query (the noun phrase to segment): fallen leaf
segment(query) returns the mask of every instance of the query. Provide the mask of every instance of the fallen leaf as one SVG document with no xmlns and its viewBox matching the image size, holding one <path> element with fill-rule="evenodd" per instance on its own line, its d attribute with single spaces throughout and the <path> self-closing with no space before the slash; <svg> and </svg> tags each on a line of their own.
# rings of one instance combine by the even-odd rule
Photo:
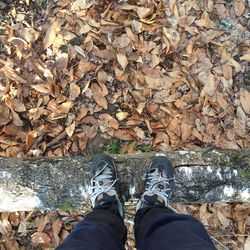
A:
<svg viewBox="0 0 250 250">
<path fill-rule="evenodd" d="M 71 137 L 72 137 L 73 134 L 75 130 L 75 125 L 76 127 L 75 120 L 72 124 L 67 127 L 66 128 L 65 130 L 68 136 Z"/>
<path fill-rule="evenodd" d="M 137 137 L 140 139 L 144 140 L 145 138 L 145 134 L 143 130 L 139 127 L 135 127 L 133 130 L 135 131 Z"/>
<path fill-rule="evenodd" d="M 59 235 L 60 232 L 63 224 L 62 220 L 59 218 L 58 218 L 52 222 L 52 228 L 54 235 Z"/>
<path fill-rule="evenodd" d="M 212 12 L 214 5 L 213 0 L 205 0 L 205 5 L 206 11 L 211 12 Z"/>
<path fill-rule="evenodd" d="M 126 66 L 128 65 L 128 61 L 126 55 L 119 53 L 117 53 L 117 59 L 123 70 L 125 70 Z"/>
<path fill-rule="evenodd" d="M 87 114 L 89 110 L 84 106 L 82 107 L 81 107 L 77 115 L 76 121 L 80 121 L 85 117 L 86 117 Z"/>
<path fill-rule="evenodd" d="M 235 0 L 233 1 L 234 9 L 236 16 L 240 16 L 244 13 L 245 9 L 245 0 Z"/>
<path fill-rule="evenodd" d="M 202 15 L 200 20 L 195 21 L 196 25 L 200 26 L 201 27 L 211 28 L 212 26 L 212 22 L 210 18 L 208 13 L 205 11 L 204 11 Z"/>
<path fill-rule="evenodd" d="M 204 86 L 201 92 L 201 97 L 204 97 L 206 95 L 213 96 L 216 91 L 217 87 L 214 76 L 212 73 L 200 72 L 197 78 L 199 79 L 202 84 L 204 84 Z"/>
<path fill-rule="evenodd" d="M 131 41 L 129 37 L 125 34 L 121 35 L 121 36 L 116 38 L 113 43 L 113 47 L 115 48 L 119 48 L 121 49 L 127 47 L 130 43 Z"/>
<path fill-rule="evenodd" d="M 50 25 L 49 26 L 46 32 L 46 34 L 44 38 L 43 43 L 44 50 L 51 46 L 55 40 L 58 32 L 60 31 L 60 23 L 59 19 L 54 19 Z"/>
<path fill-rule="evenodd" d="M 106 49 L 102 50 L 97 50 L 93 51 L 93 53 L 94 55 L 103 59 L 112 60 L 116 58 L 116 54 L 115 54 L 114 50 L 109 49 Z"/>
<path fill-rule="evenodd" d="M 37 244 L 46 244 L 50 242 L 51 240 L 47 234 L 43 232 L 36 232 L 31 235 L 31 239 L 32 243 Z"/>
<path fill-rule="evenodd" d="M 32 88 L 41 93 L 53 95 L 52 89 L 52 85 L 48 83 L 46 84 L 41 84 L 31 85 Z"/>
<path fill-rule="evenodd" d="M 250 62 L 250 53 L 248 53 L 240 57 L 240 59 L 241 61 L 245 61 Z"/>
<path fill-rule="evenodd" d="M 190 118 L 186 118 L 181 121 L 181 133 L 182 141 L 185 142 L 189 139 L 192 134 L 194 126 L 194 124 Z"/>
<path fill-rule="evenodd" d="M 23 126 L 24 124 L 22 120 L 20 118 L 18 114 L 19 113 L 17 113 L 13 110 L 11 108 L 11 112 L 14 124 L 17 126 Z"/>
<path fill-rule="evenodd" d="M 116 115 L 117 119 L 120 121 L 125 120 L 129 115 L 129 113 L 127 112 L 118 112 Z"/>
<path fill-rule="evenodd" d="M 140 22 L 136 20 L 133 20 L 131 24 L 131 26 L 134 32 L 137 34 L 141 33 L 143 28 L 143 24 Z"/>
<path fill-rule="evenodd" d="M 108 104 L 106 98 L 103 96 L 102 91 L 98 84 L 97 83 L 93 83 L 91 86 L 92 94 L 93 92 L 93 97 L 97 103 L 99 105 L 105 109 L 109 108 L 108 107 Z"/>
<path fill-rule="evenodd" d="M 244 250 L 250 249 L 250 236 L 248 236 L 244 244 Z"/>
<path fill-rule="evenodd" d="M 78 66 L 78 71 L 80 72 L 79 76 L 82 77 L 88 72 L 94 70 L 96 67 L 96 65 L 90 62 L 81 62 Z"/>
<path fill-rule="evenodd" d="M 74 83 L 71 83 L 70 86 L 70 93 L 69 100 L 75 100 L 80 94 L 80 87 Z"/>
<path fill-rule="evenodd" d="M 139 7 L 136 9 L 137 15 L 138 15 L 140 19 L 144 19 L 145 18 L 151 14 L 152 10 L 151 8 Z"/>
<path fill-rule="evenodd" d="M 25 221 L 21 221 L 18 227 L 18 231 L 17 229 L 18 233 L 19 233 L 24 236 L 27 234 L 27 229 Z"/>
<path fill-rule="evenodd" d="M 222 71 L 224 76 L 226 80 L 231 80 L 233 75 L 232 67 L 230 65 L 224 64 L 222 66 Z"/>
<path fill-rule="evenodd" d="M 250 115 L 250 92 L 245 89 L 241 89 L 240 92 L 240 101 L 243 109 L 246 114 Z"/>
<path fill-rule="evenodd" d="M 35 142 L 37 138 L 38 134 L 37 130 L 33 130 L 35 131 L 32 131 L 28 133 L 27 133 L 25 142 L 26 144 L 26 149 L 27 151 L 32 147 Z"/>
<path fill-rule="evenodd" d="M 100 114 L 99 119 L 105 122 L 105 126 L 109 128 L 112 128 L 117 130 L 119 128 L 119 124 L 116 119 L 111 116 L 112 115 L 106 114 Z"/>
<path fill-rule="evenodd" d="M 108 78 L 108 76 L 106 72 L 102 70 L 100 70 L 97 75 L 97 80 L 99 84 L 103 83 L 104 84 L 107 82 Z"/>
<path fill-rule="evenodd" d="M 114 137 L 115 137 L 122 140 L 134 140 L 135 138 L 135 134 L 132 132 L 128 130 L 124 129 L 120 129 L 118 130 L 114 133 Z"/>
<path fill-rule="evenodd" d="M 16 83 L 21 83 L 25 84 L 26 82 L 26 80 L 24 79 L 16 73 L 14 69 L 6 65 L 7 66 L 5 66 L 1 68 L 0 67 L 0 72 L 2 71 L 5 75 L 8 78 L 13 81 L 18 82 Z"/>
<path fill-rule="evenodd" d="M 175 49 L 177 49 L 180 41 L 180 36 L 179 32 L 175 29 L 171 28 L 165 28 L 164 26 L 163 30 L 163 34 L 169 41 L 171 46 Z"/>
</svg>

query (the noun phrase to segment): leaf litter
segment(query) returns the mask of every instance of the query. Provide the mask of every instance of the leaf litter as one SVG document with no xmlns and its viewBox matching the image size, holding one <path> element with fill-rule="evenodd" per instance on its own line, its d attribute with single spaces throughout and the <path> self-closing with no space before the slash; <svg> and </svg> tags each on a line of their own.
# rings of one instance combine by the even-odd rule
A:
<svg viewBox="0 0 250 250">
<path fill-rule="evenodd" d="M 93 124 L 89 120 L 95 120 L 97 132 L 105 141 L 114 137 L 124 141 L 123 153 L 130 148 L 130 141 L 146 144 L 157 149 L 193 149 L 209 146 L 237 149 L 250 147 L 249 130 L 250 126 L 250 97 L 249 72 L 250 38 L 248 14 L 249 6 L 247 1 L 177 1 L 161 2 L 153 1 L 105 2 L 60 0 L 56 3 L 51 3 L 39 15 L 44 19 L 29 20 L 25 15 L 21 18 L 16 5 L 12 5 L 11 20 L 3 26 L 4 32 L 1 36 L 0 73 L 1 114 L 0 121 L 2 128 L 1 141 L 12 141 L 13 145 L 6 146 L 5 142 L 0 143 L 0 155 L 5 156 L 33 156 L 35 151 L 37 156 L 61 156 L 76 153 L 82 153 L 94 137 L 90 132 Z M 28 136 L 19 138 L 7 131 L 14 126 Z M 30 136 L 38 134 L 41 126 L 45 127 L 41 136 Z M 85 142 L 85 146 L 79 144 L 79 133 Z M 22 3 L 27 7 L 33 5 L 33 0 Z M 88 121 L 84 121 L 86 111 L 88 114 Z M 159 134 L 168 139 L 159 140 Z M 28 142 L 33 141 L 34 147 L 30 147 Z M 110 122 L 110 115 L 115 122 Z M 102 128 L 105 121 L 106 130 Z"/>
<path fill-rule="evenodd" d="M 0 236 L 1 234 L 0 245 L 1 249 L 35 249 L 40 246 L 40 249 L 54 249 L 60 244 L 79 221 L 83 220 L 87 212 L 67 211 L 33 211 L 29 212 L 24 212 L 0 213 Z M 217 249 L 221 249 L 218 241 L 222 242 L 227 249 L 246 249 L 249 244 L 250 223 L 249 218 L 250 208 L 242 204 L 208 204 L 174 205 L 175 209 L 182 213 L 191 215 L 200 220 L 204 225 L 208 231 L 216 245 Z M 131 228 L 133 227 L 129 222 L 134 215 L 134 205 L 128 203 L 126 206 L 126 224 L 128 228 L 128 240 L 126 244 L 126 249 L 136 249 L 134 238 Z M 65 207 L 66 210 L 70 208 Z"/>
<path fill-rule="evenodd" d="M 89 0 L 61 0 L 49 3 L 46 10 L 31 0 L 20 1 L 21 5 L 14 0 L 7 3 L 0 1 L 0 122 L 1 129 L 0 140 L 0 156 L 47 156 L 51 157 L 85 153 L 87 147 L 95 138 L 103 140 L 115 138 L 124 141 L 121 153 L 134 153 L 139 143 L 159 150 L 194 149 L 209 146 L 236 149 L 250 147 L 250 62 L 249 0 L 228 1 L 206 0 L 137 1 L 97 2 Z M 19 249 L 21 238 L 27 236 L 34 246 L 40 245 L 47 249 L 55 247 L 65 238 L 76 222 L 83 218 L 81 213 L 51 212 L 16 213 L 1 213 L 0 233 L 1 237 L 0 243 L 3 249 Z M 202 221 L 213 235 L 233 249 L 249 249 L 249 212 L 248 207 L 242 204 L 234 204 L 216 205 L 205 204 L 179 207 L 180 211 L 192 214 Z M 134 240 L 130 237 L 128 249 L 134 249 Z"/>
</svg>

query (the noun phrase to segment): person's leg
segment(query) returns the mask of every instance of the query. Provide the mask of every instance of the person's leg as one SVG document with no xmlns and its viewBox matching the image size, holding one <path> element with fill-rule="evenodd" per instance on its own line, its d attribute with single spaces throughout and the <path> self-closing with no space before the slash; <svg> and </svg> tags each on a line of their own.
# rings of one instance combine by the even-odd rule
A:
<svg viewBox="0 0 250 250">
<path fill-rule="evenodd" d="M 78 250 L 82 249 L 91 250 L 100 250 L 98 249 L 108 250 L 112 249 L 117 250 L 124 250 L 124 245 L 126 240 L 127 230 L 119 213 L 117 209 L 115 204 L 105 205 L 95 208 L 94 207 L 93 211 L 86 215 L 85 219 L 77 224 L 65 240 L 56 250 Z"/>
<path fill-rule="evenodd" d="M 166 250 L 182 250 L 180 249 L 205 250 L 216 249 L 206 231 L 201 223 L 193 217 L 186 215 L 175 214 L 168 206 L 168 201 L 174 187 L 174 170 L 170 161 L 165 156 L 158 156 L 152 161 L 147 174 L 145 185 L 145 191 L 142 196 L 137 205 L 137 211 L 135 219 L 135 228 L 134 226 L 136 243 L 138 250 L 159 250 L 157 249 Z"/>
<path fill-rule="evenodd" d="M 76 226 L 63 242 L 57 249 L 58 250 L 100 250 L 123 250 L 127 235 L 127 230 L 123 221 L 123 209 L 115 188 L 117 179 L 115 166 L 111 158 L 104 155 L 99 155 L 93 160 L 90 168 L 91 188 L 91 198 L 93 211 L 86 215 L 85 219 L 76 225 Z"/>
<path fill-rule="evenodd" d="M 203 225 L 197 220 L 191 216 L 179 214 L 175 214 L 171 209 L 161 206 L 154 205 L 138 210 L 135 219 L 135 236 L 137 244 L 137 248 L 140 250 L 156 250 L 160 249 L 163 250 L 167 249 L 180 250 L 186 249 L 199 250 L 214 250 L 216 249 L 213 244 Z"/>
</svg>

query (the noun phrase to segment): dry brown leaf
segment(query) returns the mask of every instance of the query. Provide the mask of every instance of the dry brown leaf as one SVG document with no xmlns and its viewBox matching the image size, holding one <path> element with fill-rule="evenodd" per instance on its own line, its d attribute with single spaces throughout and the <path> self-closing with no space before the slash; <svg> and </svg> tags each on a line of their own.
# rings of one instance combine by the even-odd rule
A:
<svg viewBox="0 0 250 250">
<path fill-rule="evenodd" d="M 129 37 L 125 34 L 121 35 L 121 36 L 116 38 L 113 43 L 113 47 L 116 48 L 122 49 L 123 48 L 127 47 L 130 43 L 131 41 Z"/>
<path fill-rule="evenodd" d="M 139 7 L 136 9 L 137 15 L 138 15 L 140 19 L 144 19 L 145 18 L 151 14 L 152 10 L 151 8 Z"/>
<path fill-rule="evenodd" d="M 212 12 L 214 5 L 213 0 L 205 0 L 205 5 L 206 11 L 211 12 Z"/>
<path fill-rule="evenodd" d="M 60 232 L 63 224 L 62 220 L 59 218 L 58 218 L 52 222 L 52 228 L 54 235 L 59 235 Z"/>
<path fill-rule="evenodd" d="M 124 71 L 126 67 L 128 65 L 128 61 L 126 55 L 125 55 L 121 53 L 117 53 L 117 58 L 118 62 L 121 66 Z"/>
<path fill-rule="evenodd" d="M 143 24 L 140 22 L 136 20 L 133 20 L 131 24 L 131 26 L 134 32 L 137 34 L 141 33 L 143 29 Z"/>
<path fill-rule="evenodd" d="M 137 109 L 136 107 L 137 112 L 141 115 L 145 107 L 146 103 L 147 102 L 141 102 L 143 103 L 139 103 Z"/>
<path fill-rule="evenodd" d="M 49 26 L 46 32 L 46 34 L 43 41 L 43 45 L 44 49 L 46 49 L 52 45 L 56 38 L 57 34 L 60 30 L 60 20 L 58 19 L 54 19 L 50 25 Z"/>
<path fill-rule="evenodd" d="M 179 26 L 184 28 L 185 26 L 189 26 L 195 21 L 196 17 L 192 16 L 183 16 L 179 18 L 178 23 Z"/>
<path fill-rule="evenodd" d="M 16 83 L 21 83 L 25 84 L 26 82 L 26 80 L 24 79 L 16 73 L 14 69 L 6 65 L 4 67 L 0 68 L 0 72 L 2 71 L 5 75 L 8 78 L 13 81 L 18 82 Z"/>
<path fill-rule="evenodd" d="M 89 110 L 87 109 L 89 108 L 87 108 L 83 106 L 84 107 L 81 107 L 77 115 L 76 121 L 80 121 L 85 117 L 86 117 L 87 114 Z"/>
<path fill-rule="evenodd" d="M 188 140 L 192 134 L 194 126 L 194 125 L 191 119 L 189 118 L 185 119 L 184 118 L 181 122 L 181 133 L 182 141 L 184 142 Z"/>
<path fill-rule="evenodd" d="M 143 129 L 140 128 L 140 127 L 136 127 L 133 129 L 135 132 L 137 137 L 140 139 L 144 140 L 146 137 L 145 138 L 145 134 L 143 130 Z"/>
<path fill-rule="evenodd" d="M 226 80 L 231 80 L 233 75 L 232 67 L 231 66 L 227 64 L 223 64 L 222 67 L 222 71 L 224 76 Z"/>
<path fill-rule="evenodd" d="M 80 73 L 79 75 L 82 77 L 88 72 L 94 70 L 96 67 L 96 65 L 90 62 L 82 62 L 78 65 L 78 69 Z"/>
<path fill-rule="evenodd" d="M 31 85 L 32 88 L 41 93 L 53 95 L 52 89 L 52 85 L 48 83 L 44 84 L 41 84 Z"/>
<path fill-rule="evenodd" d="M 250 236 L 248 236 L 244 244 L 244 250 L 246 250 L 250 249 Z"/>
<path fill-rule="evenodd" d="M 73 134 L 75 130 L 75 125 L 76 127 L 75 120 L 72 124 L 67 127 L 66 128 L 65 130 L 68 136 L 71 137 L 72 137 Z"/>
<path fill-rule="evenodd" d="M 93 139 L 96 135 L 98 131 L 98 126 L 96 125 L 94 125 L 88 130 L 87 135 L 89 139 Z"/>
<path fill-rule="evenodd" d="M 240 57 L 240 59 L 241 61 L 245 61 L 250 62 L 250 53 L 248 53 Z"/>
<path fill-rule="evenodd" d="M 197 25 L 201 27 L 211 28 L 212 26 L 212 22 L 210 18 L 208 13 L 205 11 L 204 11 L 200 20 L 195 21 L 196 25 Z"/>
<path fill-rule="evenodd" d="M 18 233 L 20 233 L 22 235 L 26 235 L 27 233 L 27 229 L 25 221 L 21 221 L 18 227 L 18 231 L 17 229 Z"/>
<path fill-rule="evenodd" d="M 112 115 L 106 114 L 101 114 L 100 113 L 99 118 L 102 122 L 103 120 L 105 124 L 105 128 L 106 127 L 110 128 L 118 130 L 117 129 L 119 128 L 119 124 L 116 119 L 111 116 Z"/>
<path fill-rule="evenodd" d="M 115 137 L 121 140 L 133 140 L 135 139 L 135 135 L 134 132 L 129 131 L 129 130 L 124 129 L 120 129 L 118 130 L 114 133 L 114 137 Z"/>
<path fill-rule="evenodd" d="M 102 70 L 100 70 L 97 75 L 97 80 L 100 85 L 101 83 L 104 84 L 107 82 L 108 78 L 108 76 L 106 72 Z"/>
<path fill-rule="evenodd" d="M 167 38 L 170 43 L 171 46 L 175 49 L 177 49 L 180 41 L 180 35 L 176 29 L 170 28 L 165 28 L 164 26 L 163 31 L 163 35 Z"/>
<path fill-rule="evenodd" d="M 93 92 L 93 97 L 98 105 L 99 105 L 105 109 L 109 108 L 108 107 L 108 104 L 106 98 L 103 96 L 102 91 L 98 84 L 97 83 L 93 83 L 91 86 L 92 94 Z"/>
<path fill-rule="evenodd" d="M 241 89 L 240 92 L 240 101 L 244 111 L 246 114 L 250 115 L 250 92 L 245 89 Z"/>
<path fill-rule="evenodd" d="M 118 112 L 116 115 L 117 119 L 120 121 L 125 120 L 129 115 L 129 113 L 127 112 Z"/>
<path fill-rule="evenodd" d="M 68 64 L 69 60 L 69 56 L 68 53 L 64 53 L 60 52 L 57 54 L 56 61 L 56 65 L 58 69 L 59 70 L 65 72 L 67 69 Z"/>
<path fill-rule="evenodd" d="M 245 9 L 245 0 L 235 0 L 233 1 L 234 7 L 234 9 L 236 16 L 240 16 L 244 13 Z"/>
<path fill-rule="evenodd" d="M 32 131 L 28 133 L 27 133 L 25 142 L 26 144 L 26 149 L 27 151 L 32 147 L 36 140 L 38 136 L 38 132 L 39 131 L 35 130 L 33 131 Z"/>
<path fill-rule="evenodd" d="M 206 95 L 213 96 L 216 91 L 217 87 L 217 85 L 215 81 L 214 75 L 212 73 L 200 72 L 197 78 L 198 78 L 201 83 L 205 85 L 204 86 L 201 92 L 201 97 L 204 97 Z"/>
<path fill-rule="evenodd" d="M 47 234 L 43 232 L 37 232 L 31 235 L 31 239 L 32 243 L 37 244 L 46 244 L 50 242 L 51 240 Z"/>
<path fill-rule="evenodd" d="M 157 132 L 157 133 L 154 140 L 153 145 L 154 147 L 159 144 L 163 143 L 167 145 L 169 145 L 169 135 L 168 137 L 167 133 L 163 132 Z"/>
<path fill-rule="evenodd" d="M 12 225 L 17 226 L 19 225 L 20 221 L 20 217 L 18 212 L 13 212 L 9 214 L 9 218 L 8 219 L 11 223 Z"/>
<path fill-rule="evenodd" d="M 116 54 L 115 54 L 114 50 L 108 49 L 104 49 L 106 50 L 97 50 L 93 51 L 93 53 L 94 55 L 103 59 L 112 60 L 116 58 Z"/>
<path fill-rule="evenodd" d="M 70 86 L 70 93 L 69 100 L 75 100 L 80 94 L 80 87 L 74 83 L 71 83 Z"/>
<path fill-rule="evenodd" d="M 11 108 L 11 112 L 14 124 L 17 126 L 23 126 L 24 124 L 22 120 L 20 118 L 18 114 L 19 113 L 17 113 L 13 110 Z"/>
<path fill-rule="evenodd" d="M 222 211 L 219 209 L 217 209 L 217 213 L 216 214 L 219 220 L 223 227 L 223 229 L 227 228 L 232 223 L 231 219 L 228 219 L 225 215 L 224 217 L 223 211 Z"/>
</svg>

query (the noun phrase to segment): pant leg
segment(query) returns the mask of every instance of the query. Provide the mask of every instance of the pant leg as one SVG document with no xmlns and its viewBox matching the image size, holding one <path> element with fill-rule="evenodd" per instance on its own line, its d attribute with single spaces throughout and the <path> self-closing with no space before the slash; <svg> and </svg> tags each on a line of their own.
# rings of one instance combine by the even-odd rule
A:
<svg viewBox="0 0 250 250">
<path fill-rule="evenodd" d="M 55 249 L 60 250 L 120 250 L 124 250 L 124 247 L 127 235 L 127 230 L 124 224 L 123 220 L 120 216 L 115 204 L 110 205 L 103 205 L 100 207 L 95 209 L 87 215 L 83 221 L 79 222 L 71 232 L 60 246 Z"/>
<path fill-rule="evenodd" d="M 137 247 L 138 250 L 185 250 L 215 250 L 214 245 L 201 222 L 200 222 L 191 216 L 179 214 L 175 214 L 171 209 L 159 206 L 153 206 L 138 210 L 135 219 L 135 235 Z"/>
</svg>

